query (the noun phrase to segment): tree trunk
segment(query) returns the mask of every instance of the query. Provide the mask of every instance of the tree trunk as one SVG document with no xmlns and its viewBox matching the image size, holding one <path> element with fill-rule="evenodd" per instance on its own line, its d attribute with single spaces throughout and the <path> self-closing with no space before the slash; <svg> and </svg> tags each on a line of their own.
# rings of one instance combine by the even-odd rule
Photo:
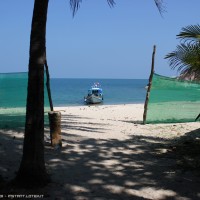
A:
<svg viewBox="0 0 200 200">
<path fill-rule="evenodd" d="M 26 186 L 41 186 L 47 184 L 49 180 L 49 177 L 46 171 L 44 157 L 44 67 L 45 61 L 46 28 L 47 15 L 48 5 L 48 0 L 35 0 L 33 13 L 31 34 L 30 43 L 29 73 L 28 74 L 28 89 L 26 111 L 26 118 L 25 131 L 22 160 L 20 166 L 16 179 L 17 182 L 22 184 Z"/>
</svg>

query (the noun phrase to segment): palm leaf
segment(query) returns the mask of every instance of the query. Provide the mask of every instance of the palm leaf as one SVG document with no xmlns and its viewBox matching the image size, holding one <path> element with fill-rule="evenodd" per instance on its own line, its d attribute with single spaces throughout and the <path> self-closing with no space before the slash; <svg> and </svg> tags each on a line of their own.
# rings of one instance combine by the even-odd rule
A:
<svg viewBox="0 0 200 200">
<path fill-rule="evenodd" d="M 163 0 L 154 0 L 155 3 L 162 17 L 162 13 L 166 12 L 165 11 L 165 8 L 163 4 Z"/>
<path fill-rule="evenodd" d="M 176 36 L 180 39 L 181 39 L 186 42 L 189 40 L 191 41 L 189 42 L 199 42 L 200 40 L 200 25 L 196 24 L 198 25 L 193 25 L 187 26 L 181 29 L 183 30 Z"/>
<path fill-rule="evenodd" d="M 76 12 L 79 8 L 80 6 L 80 2 L 81 4 L 82 0 L 70 0 L 70 5 L 72 10 L 73 16 L 74 16 Z"/>
<path fill-rule="evenodd" d="M 82 0 L 70 0 L 70 4 L 72 11 L 73 15 L 73 17 L 79 8 L 80 6 L 80 2 L 81 4 Z M 165 10 L 163 4 L 163 0 L 154 0 L 155 3 L 161 15 L 162 15 L 162 14 Z M 108 3 L 110 7 L 113 7 L 115 5 L 115 1 L 113 0 L 107 0 Z"/>
<path fill-rule="evenodd" d="M 187 73 L 189 74 L 195 72 L 199 74 L 200 74 L 200 46 L 199 44 L 195 44 L 190 43 L 186 44 L 182 44 L 177 46 L 176 50 L 170 53 L 165 56 L 165 59 L 169 59 L 169 64 L 172 69 L 178 69 L 176 70 L 182 73 Z"/>
<path fill-rule="evenodd" d="M 73 16 L 75 15 L 80 6 L 80 3 L 83 1 L 81 0 L 70 0 L 70 5 L 72 10 Z M 111 7 L 115 5 L 115 1 L 113 0 L 107 0 L 108 3 L 110 7 Z"/>
<path fill-rule="evenodd" d="M 113 0 L 107 0 L 108 3 L 110 7 L 113 7 L 115 5 L 115 1 Z"/>
</svg>

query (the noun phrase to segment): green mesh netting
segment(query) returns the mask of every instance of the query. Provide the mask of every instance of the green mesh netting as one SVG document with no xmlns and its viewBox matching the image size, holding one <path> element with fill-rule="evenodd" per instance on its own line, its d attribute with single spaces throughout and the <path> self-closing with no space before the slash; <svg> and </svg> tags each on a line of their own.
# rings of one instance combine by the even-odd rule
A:
<svg viewBox="0 0 200 200">
<path fill-rule="evenodd" d="M 13 128 L 24 127 L 25 123 L 25 116 L 27 92 L 28 74 L 29 73 L 0 73 L 0 128 Z M 49 111 L 49 105 L 46 86 L 45 87 L 45 111 Z M 45 114 L 45 124 L 49 123 L 48 122 L 47 114 Z M 46 80 L 46 75 L 45 78 Z"/>
<path fill-rule="evenodd" d="M 148 105 L 146 123 L 165 123 L 188 122 L 193 122 L 196 118 L 200 112 L 200 86 L 197 82 L 185 81 L 178 80 L 175 78 L 170 78 L 158 75 L 157 73 L 153 75 L 152 85 L 150 93 L 150 97 Z"/>
</svg>

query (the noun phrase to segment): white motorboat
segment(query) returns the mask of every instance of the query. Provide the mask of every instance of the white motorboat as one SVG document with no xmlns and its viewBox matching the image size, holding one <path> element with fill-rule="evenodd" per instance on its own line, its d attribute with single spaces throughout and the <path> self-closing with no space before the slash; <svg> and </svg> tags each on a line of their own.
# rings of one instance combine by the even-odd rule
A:
<svg viewBox="0 0 200 200">
<path fill-rule="evenodd" d="M 88 91 L 88 93 L 86 97 L 84 97 L 84 99 L 85 103 L 90 104 L 95 104 L 102 103 L 103 101 L 103 92 L 102 88 L 101 88 L 99 83 L 95 83 Z"/>
</svg>

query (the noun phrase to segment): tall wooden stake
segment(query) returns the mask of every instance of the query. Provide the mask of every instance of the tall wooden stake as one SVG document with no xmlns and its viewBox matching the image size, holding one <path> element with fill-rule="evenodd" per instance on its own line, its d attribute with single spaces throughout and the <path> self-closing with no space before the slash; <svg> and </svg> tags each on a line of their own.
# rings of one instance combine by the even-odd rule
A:
<svg viewBox="0 0 200 200">
<path fill-rule="evenodd" d="M 53 104 L 51 95 L 50 84 L 50 78 L 47 62 L 46 58 L 45 60 L 45 64 L 46 74 L 47 79 L 46 84 L 48 95 L 50 106 L 51 111 L 53 111 Z"/>
<path fill-rule="evenodd" d="M 152 87 L 152 81 L 154 70 L 154 63 L 156 48 L 155 44 L 153 47 L 152 59 L 151 72 L 149 77 L 149 81 L 147 90 L 145 103 L 144 106 L 143 120 L 143 124 L 146 124 L 147 111 L 148 107 L 148 103 L 150 95 L 151 85 Z"/>
<path fill-rule="evenodd" d="M 61 113 L 58 111 L 54 111 L 53 107 L 53 103 L 51 95 L 50 84 L 50 77 L 47 62 L 47 60 L 45 60 L 45 65 L 47 80 L 46 84 L 48 95 L 50 106 L 51 111 L 49 112 L 48 112 L 50 128 L 50 132 L 51 144 L 53 147 L 58 148 L 62 147 L 61 130 Z"/>
</svg>

